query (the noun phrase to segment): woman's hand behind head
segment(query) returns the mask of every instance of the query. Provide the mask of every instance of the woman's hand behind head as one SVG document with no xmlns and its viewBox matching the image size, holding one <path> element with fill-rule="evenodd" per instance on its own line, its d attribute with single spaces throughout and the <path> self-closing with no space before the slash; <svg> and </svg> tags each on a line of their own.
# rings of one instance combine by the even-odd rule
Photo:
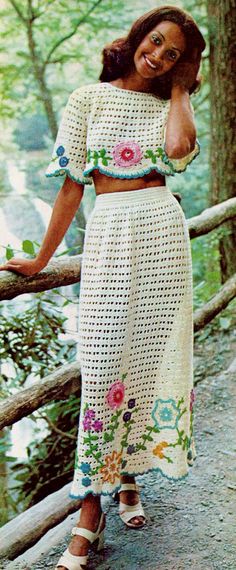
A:
<svg viewBox="0 0 236 570">
<path fill-rule="evenodd" d="M 199 71 L 201 59 L 201 54 L 198 49 L 194 49 L 192 53 L 187 56 L 183 56 L 180 61 L 176 63 L 176 64 L 172 70 L 172 87 L 179 86 L 187 90 L 192 92 L 193 86 L 197 87 L 201 80 L 200 78 Z"/>
</svg>

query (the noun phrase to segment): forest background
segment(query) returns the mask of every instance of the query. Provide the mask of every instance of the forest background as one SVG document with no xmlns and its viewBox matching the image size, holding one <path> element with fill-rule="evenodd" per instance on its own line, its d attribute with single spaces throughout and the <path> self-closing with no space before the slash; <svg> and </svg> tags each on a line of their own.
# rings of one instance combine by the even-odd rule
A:
<svg viewBox="0 0 236 570">
<path fill-rule="evenodd" d="M 62 179 L 45 179 L 45 171 L 50 158 L 61 114 L 70 93 L 81 85 L 97 82 L 101 68 L 101 51 L 105 44 L 114 39 L 125 35 L 133 21 L 143 13 L 143 3 L 139 0 L 96 0 L 72 0 L 68 3 L 61 0 L 2 0 L 0 8 L 1 98 L 0 120 L 1 124 L 0 158 L 2 175 L 0 181 L 0 257 L 9 259 L 13 255 L 34 255 L 40 245 L 55 197 L 62 183 Z M 198 137 L 201 147 L 201 154 L 184 173 L 168 180 L 169 187 L 182 195 L 182 206 L 188 219 L 213 204 L 236 195 L 232 189 L 232 168 L 230 135 L 217 130 L 223 107 L 233 117 L 231 81 L 222 100 L 221 84 L 232 72 L 233 53 L 228 48 L 232 39 L 230 33 L 223 38 L 231 17 L 232 1 L 182 0 L 170 4 L 187 9 L 196 20 L 207 42 L 207 48 L 204 52 L 201 71 L 203 80 L 201 90 L 191 97 L 195 113 Z M 14 301 L 0 305 L 0 373 L 2 398 L 17 393 L 21 387 L 28 386 L 62 364 L 72 362 L 76 357 L 76 318 L 80 285 L 32 295 L 24 295 Z M 79 397 L 72 396 L 59 403 L 51 403 L 29 417 L 27 427 L 31 438 L 25 437 L 25 454 L 19 458 L 14 452 L 14 431 L 8 428 L 3 428 L 1 442 L 0 476 L 4 490 L 1 500 L 1 524 L 70 481 L 73 470 L 79 403 Z M 216 293 L 222 283 L 235 272 L 235 245 L 232 222 L 192 242 L 194 293 L 194 305 L 197 309 Z M 95 201 L 94 187 L 86 187 L 81 205 L 57 255 L 82 253 L 86 221 Z M 202 340 L 216 330 L 227 331 L 235 324 L 235 302 L 199 333 Z M 220 52 L 227 53 L 229 65 L 224 68 L 217 52 L 219 38 L 222 43 Z M 222 29 L 214 29 L 214 13 L 218 8 L 222 17 Z M 145 12 L 164 3 L 146 0 Z"/>
</svg>

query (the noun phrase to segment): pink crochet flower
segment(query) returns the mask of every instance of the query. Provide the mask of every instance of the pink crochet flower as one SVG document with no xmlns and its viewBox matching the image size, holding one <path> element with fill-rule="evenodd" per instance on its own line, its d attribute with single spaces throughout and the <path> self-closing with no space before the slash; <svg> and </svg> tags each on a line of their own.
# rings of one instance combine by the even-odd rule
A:
<svg viewBox="0 0 236 570">
<path fill-rule="evenodd" d="M 108 404 L 111 408 L 119 408 L 121 405 L 124 399 L 125 388 L 124 384 L 120 381 L 116 381 L 110 388 L 106 396 L 106 400 Z"/>
<path fill-rule="evenodd" d="M 131 166 L 136 164 L 141 161 L 142 156 L 142 152 L 139 146 L 136 142 L 132 141 L 128 141 L 126 142 L 122 142 L 116 145 L 113 150 L 113 155 L 114 161 L 117 166 L 126 167 Z"/>
</svg>

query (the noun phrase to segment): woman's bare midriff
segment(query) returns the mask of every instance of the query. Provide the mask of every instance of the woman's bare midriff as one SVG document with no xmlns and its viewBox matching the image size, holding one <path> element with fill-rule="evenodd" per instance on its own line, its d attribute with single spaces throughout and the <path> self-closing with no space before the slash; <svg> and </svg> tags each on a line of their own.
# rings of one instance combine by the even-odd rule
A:
<svg viewBox="0 0 236 570">
<path fill-rule="evenodd" d="M 93 177 L 96 195 L 107 193 L 135 190 L 151 187 L 160 186 L 165 186 L 165 177 L 158 173 L 154 171 L 150 173 L 139 178 L 133 179 L 123 179 L 110 177 L 99 172 L 96 168 L 91 174 L 92 178 Z"/>
</svg>

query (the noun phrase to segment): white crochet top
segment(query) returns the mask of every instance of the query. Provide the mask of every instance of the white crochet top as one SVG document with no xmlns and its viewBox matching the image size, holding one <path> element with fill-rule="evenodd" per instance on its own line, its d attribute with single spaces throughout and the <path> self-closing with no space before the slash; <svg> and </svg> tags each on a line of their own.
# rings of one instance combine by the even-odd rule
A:
<svg viewBox="0 0 236 570">
<path fill-rule="evenodd" d="M 71 179 L 83 184 L 92 184 L 93 180 L 90 174 L 95 168 L 109 176 L 117 178 L 137 178 L 149 173 L 154 170 L 164 175 L 172 175 L 185 170 L 187 166 L 200 152 L 200 147 L 198 139 L 193 151 L 183 158 L 179 159 L 169 159 L 165 152 L 165 127 L 170 106 L 170 100 L 164 100 L 151 93 L 135 91 L 119 88 L 109 83 L 102 82 L 86 85 L 75 90 L 70 96 L 63 114 L 56 140 L 51 161 L 46 172 L 46 176 L 54 176 L 68 174 Z"/>
</svg>

